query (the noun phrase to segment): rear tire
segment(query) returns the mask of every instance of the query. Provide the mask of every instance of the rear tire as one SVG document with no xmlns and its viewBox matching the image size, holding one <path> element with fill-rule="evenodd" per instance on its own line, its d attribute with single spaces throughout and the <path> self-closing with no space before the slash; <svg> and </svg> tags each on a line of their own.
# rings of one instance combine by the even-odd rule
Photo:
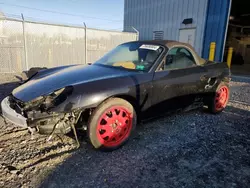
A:
<svg viewBox="0 0 250 188">
<path fill-rule="evenodd" d="M 208 106 L 209 112 L 214 113 L 212 114 L 217 114 L 222 112 L 226 107 L 229 100 L 230 95 L 230 91 L 229 86 L 227 83 L 221 83 L 217 88 L 215 93 L 210 96 L 208 100 Z"/>
<path fill-rule="evenodd" d="M 96 149 L 112 151 L 120 147 L 126 143 L 131 135 L 134 131 L 136 126 L 137 120 L 136 112 L 131 104 L 125 100 L 118 98 L 111 98 L 104 102 L 95 109 L 89 120 L 88 127 L 88 137 L 91 143 Z"/>
</svg>

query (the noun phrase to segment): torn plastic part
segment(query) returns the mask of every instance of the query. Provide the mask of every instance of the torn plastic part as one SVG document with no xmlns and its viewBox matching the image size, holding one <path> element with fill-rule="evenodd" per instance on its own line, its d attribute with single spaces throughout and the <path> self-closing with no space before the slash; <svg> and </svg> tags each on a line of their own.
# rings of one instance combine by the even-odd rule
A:
<svg viewBox="0 0 250 188">
<path fill-rule="evenodd" d="M 59 114 L 54 112 L 52 113 L 33 110 L 27 112 L 28 122 L 29 126 L 34 127 L 36 127 L 39 133 L 44 134 L 49 134 L 47 141 L 50 141 L 54 134 L 55 135 L 62 134 L 66 134 L 72 130 L 73 130 L 74 135 L 77 143 L 77 147 L 80 147 L 80 145 L 75 127 L 81 115 L 82 111 L 80 110 L 79 110 L 75 112 L 65 113 Z"/>
<path fill-rule="evenodd" d="M 31 134 L 31 139 L 33 139 L 34 132 L 38 132 L 41 134 L 48 134 L 50 135 L 48 139 L 49 141 L 53 135 L 56 134 L 56 135 L 61 134 L 66 134 L 72 130 L 73 130 L 78 147 L 80 146 L 76 130 L 76 125 L 81 115 L 83 109 L 79 109 L 73 112 L 65 113 L 59 113 L 47 111 L 43 111 L 39 105 L 35 107 L 33 107 L 29 110 L 24 110 L 25 104 L 21 103 L 21 101 L 19 101 L 12 96 L 12 99 L 9 100 L 8 98 L 4 101 L 9 108 L 10 109 L 12 109 L 11 113 L 7 113 L 9 114 L 13 114 L 14 113 L 25 119 L 26 127 Z M 33 102 L 37 105 L 42 100 L 41 96 L 40 98 L 34 101 Z M 29 103 L 30 105 L 33 103 Z M 3 102 L 2 107 L 4 103 Z"/>
<path fill-rule="evenodd" d="M 37 108 L 35 107 L 39 108 L 39 104 L 40 105 L 44 102 L 45 98 L 46 97 L 41 96 L 31 101 L 24 103 L 22 103 L 23 110 L 26 111 L 32 108 L 35 109 Z"/>
<path fill-rule="evenodd" d="M 209 78 L 207 83 L 209 83 L 205 86 L 205 90 L 209 90 L 213 88 L 217 83 L 217 81 L 218 83 L 217 78 Z"/>
<path fill-rule="evenodd" d="M 58 121 L 53 127 L 52 131 L 50 135 L 47 140 L 48 141 L 50 141 L 55 132 L 57 125 L 60 125 L 58 124 L 62 121 L 64 121 L 66 114 L 63 119 Z"/>
<path fill-rule="evenodd" d="M 28 131 L 30 132 L 31 136 L 31 140 L 35 139 L 34 138 L 34 135 L 36 131 L 36 129 L 34 128 L 28 127 Z"/>
<path fill-rule="evenodd" d="M 79 114 L 77 118 L 76 119 L 76 115 L 73 113 L 67 113 L 67 115 L 66 113 L 62 119 L 61 119 L 55 124 L 51 133 L 47 140 L 48 141 L 50 141 L 53 136 L 58 125 L 62 122 L 64 122 L 68 120 L 69 121 L 75 137 L 77 144 L 77 148 L 81 147 L 80 146 L 80 145 L 77 134 L 75 127 L 76 124 L 79 119 L 79 118 L 81 114 L 81 113 Z"/>
<path fill-rule="evenodd" d="M 13 106 L 14 105 L 10 102 L 9 97 L 6 97 L 1 103 L 2 115 L 4 118 L 4 120 L 9 120 L 7 121 L 11 122 L 16 125 L 23 128 L 27 128 L 27 126 L 26 117 L 23 116 L 21 108 L 17 105 Z"/>
<path fill-rule="evenodd" d="M 62 115 L 52 112 L 50 109 L 60 104 L 66 100 L 68 95 L 72 93 L 72 87 L 67 87 L 55 91 L 49 95 L 44 97 L 44 96 L 37 97 L 37 98 L 31 101 L 27 102 L 20 101 L 20 100 L 11 95 L 3 100 L 1 104 L 3 111 L 3 116 L 8 117 L 6 118 L 15 124 L 27 128 L 27 126 L 32 127 L 43 125 L 45 126 L 48 125 L 46 129 L 49 129 L 49 124 L 55 125 L 54 124 L 56 123 L 52 121 L 57 121 L 57 117 Z M 68 130 L 61 133 L 66 133 L 71 129 L 69 124 L 69 126 L 61 126 Z"/>
<path fill-rule="evenodd" d="M 20 105 L 20 106 L 24 112 L 35 110 L 47 111 L 52 109 L 52 108 L 57 106 L 64 102 L 67 98 L 68 96 L 72 94 L 73 89 L 72 85 L 67 87 L 56 90 L 53 92 L 45 96 L 40 96 L 28 102 L 24 102 L 20 101 L 13 96 L 10 97 L 13 103 Z"/>
<path fill-rule="evenodd" d="M 57 114 L 59 113 L 54 113 L 48 114 L 50 113 L 35 111 L 31 111 L 33 112 L 28 113 L 28 116 L 27 123 L 29 127 L 36 127 L 38 132 L 41 134 L 51 134 L 52 131 L 55 125 L 56 124 L 57 124 L 54 131 L 56 135 L 57 134 L 66 134 L 70 132 L 71 131 L 71 127 L 69 119 L 65 117 L 64 118 L 65 114 L 63 113 Z"/>
<path fill-rule="evenodd" d="M 75 127 L 75 124 L 71 124 L 72 129 L 77 143 L 77 148 L 81 147 L 80 146 L 80 145 L 77 134 Z"/>
</svg>

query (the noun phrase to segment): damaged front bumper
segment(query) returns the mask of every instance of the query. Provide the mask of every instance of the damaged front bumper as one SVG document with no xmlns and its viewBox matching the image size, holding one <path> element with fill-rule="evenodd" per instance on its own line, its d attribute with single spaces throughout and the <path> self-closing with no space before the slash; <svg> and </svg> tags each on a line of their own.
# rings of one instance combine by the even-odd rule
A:
<svg viewBox="0 0 250 188">
<path fill-rule="evenodd" d="M 26 118 L 22 110 L 22 109 L 17 103 L 13 102 L 11 103 L 10 97 L 6 97 L 1 103 L 2 115 L 6 121 L 12 123 L 17 126 L 19 127 L 26 128 L 36 128 L 37 131 L 41 134 L 50 134 L 53 132 L 57 134 L 66 134 L 71 131 L 71 129 L 72 117 L 70 113 L 51 113 L 36 111 L 30 111 L 33 113 L 29 113 L 28 117 L 26 112 Z"/>
<path fill-rule="evenodd" d="M 26 118 L 22 115 L 18 113 L 13 109 L 10 106 L 9 97 L 6 97 L 1 103 L 2 115 L 6 120 L 20 127 L 24 128 L 28 128 L 27 122 L 27 118 Z"/>
</svg>

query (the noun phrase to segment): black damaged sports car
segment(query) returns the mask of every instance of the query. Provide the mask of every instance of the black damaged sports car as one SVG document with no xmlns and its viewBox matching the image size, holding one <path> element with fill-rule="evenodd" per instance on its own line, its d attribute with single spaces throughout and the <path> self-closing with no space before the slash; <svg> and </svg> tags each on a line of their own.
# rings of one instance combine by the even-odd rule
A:
<svg viewBox="0 0 250 188">
<path fill-rule="evenodd" d="M 7 120 L 19 126 L 44 134 L 66 134 L 72 130 L 76 133 L 77 128 L 86 130 L 90 141 L 95 148 L 99 149 L 112 150 L 118 148 L 126 142 L 135 128 L 138 121 L 143 119 L 169 111 L 173 111 L 194 104 L 199 104 L 196 106 L 207 106 L 210 113 L 219 113 L 225 108 L 229 99 L 229 91 L 230 71 L 225 63 L 218 63 L 204 60 L 198 56 L 190 45 L 185 44 L 173 41 L 137 41 L 121 44 L 96 62 L 90 65 L 72 65 L 42 70 L 33 75 L 24 83 L 17 88 L 7 97 L 1 102 L 2 114 Z"/>
</svg>

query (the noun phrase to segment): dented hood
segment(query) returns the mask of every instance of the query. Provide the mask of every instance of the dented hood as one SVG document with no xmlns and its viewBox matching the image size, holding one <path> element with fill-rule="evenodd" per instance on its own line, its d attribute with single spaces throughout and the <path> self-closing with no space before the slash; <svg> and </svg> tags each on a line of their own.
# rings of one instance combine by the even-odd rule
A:
<svg viewBox="0 0 250 188">
<path fill-rule="evenodd" d="M 58 89 L 63 88 L 67 86 L 72 86 L 89 82 L 96 81 L 103 79 L 114 78 L 125 76 L 138 73 L 137 72 L 131 71 L 124 69 L 99 65 L 78 65 L 76 66 L 72 66 L 62 67 L 53 69 L 49 69 L 40 72 L 32 78 L 27 82 L 12 91 L 13 96 L 22 101 L 27 102 L 32 100 L 40 96 L 44 96 Z"/>
</svg>

